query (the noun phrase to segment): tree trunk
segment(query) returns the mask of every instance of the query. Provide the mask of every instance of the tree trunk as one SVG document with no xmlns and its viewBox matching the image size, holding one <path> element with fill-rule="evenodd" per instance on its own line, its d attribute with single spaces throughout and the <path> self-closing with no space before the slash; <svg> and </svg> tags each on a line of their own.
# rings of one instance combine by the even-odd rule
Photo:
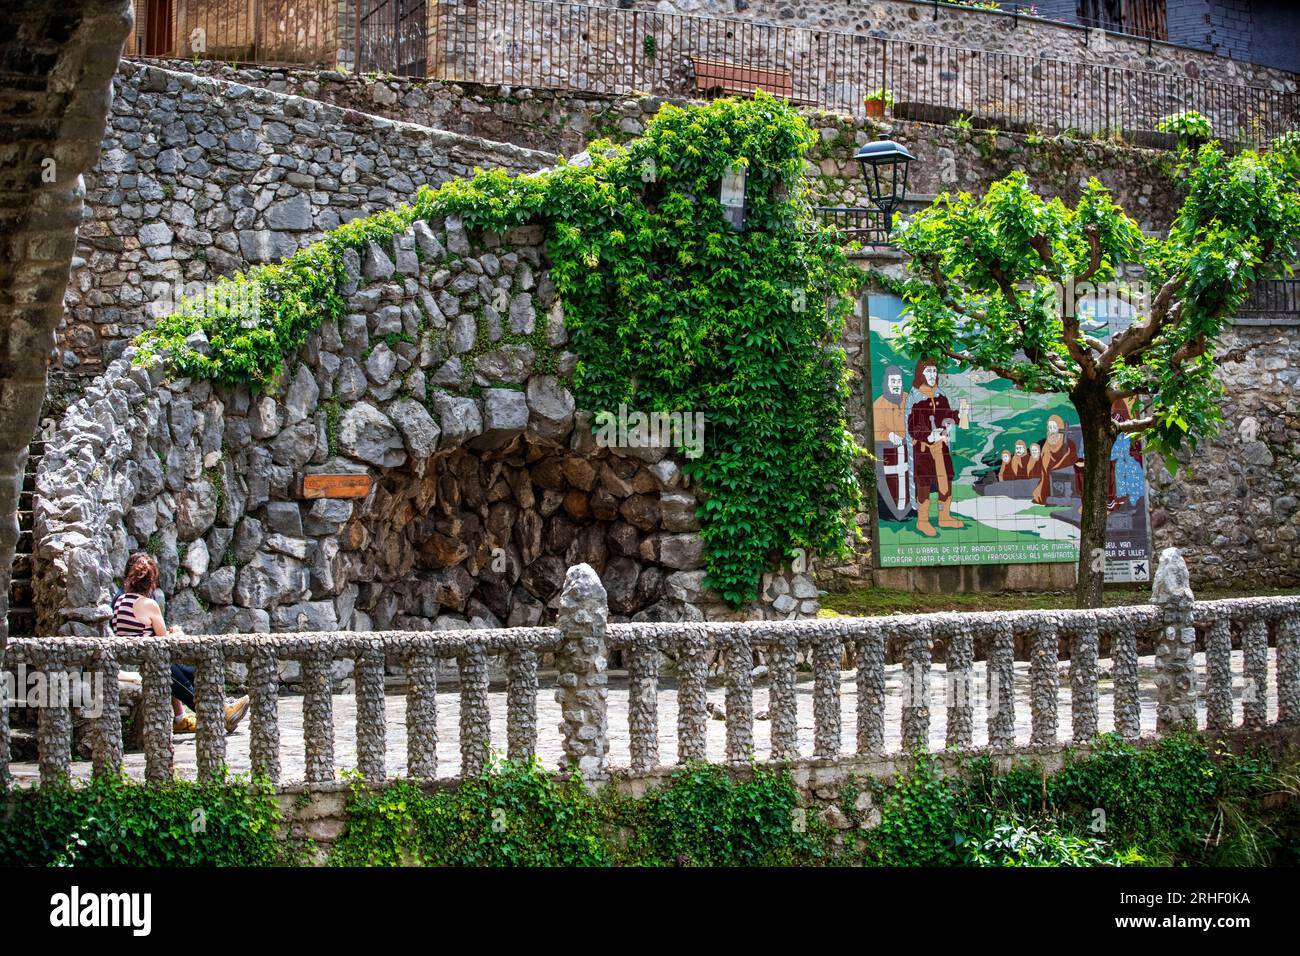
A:
<svg viewBox="0 0 1300 956">
<path fill-rule="evenodd" d="M 1078 607 L 1101 607 L 1103 599 L 1106 524 L 1108 515 L 1110 454 L 1117 434 L 1104 384 L 1085 380 L 1080 382 L 1070 397 L 1078 415 L 1082 431 L 1084 462 L 1080 545 L 1076 599 Z"/>
</svg>

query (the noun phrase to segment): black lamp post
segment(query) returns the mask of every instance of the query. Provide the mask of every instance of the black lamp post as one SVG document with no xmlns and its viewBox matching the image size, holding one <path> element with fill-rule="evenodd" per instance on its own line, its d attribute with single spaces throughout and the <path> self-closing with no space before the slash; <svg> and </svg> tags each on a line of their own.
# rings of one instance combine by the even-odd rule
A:
<svg viewBox="0 0 1300 956">
<path fill-rule="evenodd" d="M 860 164 L 870 200 L 884 214 L 887 230 L 892 223 L 892 214 L 906 197 L 909 163 L 916 158 L 905 148 L 882 134 L 878 140 L 862 146 L 854 156 Z"/>
</svg>

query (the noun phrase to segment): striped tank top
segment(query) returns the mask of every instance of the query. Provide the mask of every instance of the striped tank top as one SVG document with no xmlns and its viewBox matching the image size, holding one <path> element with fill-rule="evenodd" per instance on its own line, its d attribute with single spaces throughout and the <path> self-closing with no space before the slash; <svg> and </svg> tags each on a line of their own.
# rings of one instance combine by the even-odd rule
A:
<svg viewBox="0 0 1300 956">
<path fill-rule="evenodd" d="M 115 636 L 122 637 L 137 637 L 152 633 L 151 627 L 137 620 L 134 614 L 135 603 L 144 596 L 136 593 L 128 592 L 120 594 L 114 599 L 112 607 L 112 626 Z"/>
</svg>

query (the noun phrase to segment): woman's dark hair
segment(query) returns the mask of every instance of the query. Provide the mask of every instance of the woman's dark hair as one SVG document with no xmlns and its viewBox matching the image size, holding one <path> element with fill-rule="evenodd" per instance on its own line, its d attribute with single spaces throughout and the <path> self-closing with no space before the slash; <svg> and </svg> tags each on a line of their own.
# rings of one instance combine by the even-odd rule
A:
<svg viewBox="0 0 1300 956">
<path fill-rule="evenodd" d="M 128 561 L 125 573 L 123 587 L 126 592 L 147 595 L 151 595 L 157 586 L 159 570 L 156 560 L 151 556 L 145 553 L 138 553 L 131 556 Z"/>
</svg>

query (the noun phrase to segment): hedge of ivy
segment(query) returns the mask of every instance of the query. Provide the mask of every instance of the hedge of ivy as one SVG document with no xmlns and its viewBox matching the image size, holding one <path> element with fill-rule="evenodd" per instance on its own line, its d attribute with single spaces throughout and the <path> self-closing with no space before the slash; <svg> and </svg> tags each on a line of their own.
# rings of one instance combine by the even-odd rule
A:
<svg viewBox="0 0 1300 956">
<path fill-rule="evenodd" d="M 298 861 L 294 848 L 276 838 L 281 818 L 278 802 L 270 783 L 236 777 L 205 783 L 176 780 L 163 785 L 143 786 L 121 777 L 106 777 L 79 786 L 68 783 L 12 790 L 0 799 L 0 866 L 268 866 Z"/>
<path fill-rule="evenodd" d="M 590 146 L 591 161 L 515 178 L 499 169 L 419 192 L 410 206 L 351 222 L 286 260 L 229 280 L 202 301 L 187 302 L 138 339 L 144 356 L 165 351 L 180 374 L 271 389 L 312 330 L 342 314 L 343 251 L 400 234 L 414 219 L 434 219 L 458 212 L 469 227 L 502 230 L 531 220 L 544 222 L 556 285 L 578 363 L 571 383 L 580 409 L 703 412 L 706 422 L 704 454 L 685 466 L 704 497 L 701 519 L 709 584 L 735 607 L 754 597 L 760 573 L 797 550 L 842 556 L 856 530 L 853 515 L 861 497 L 855 464 L 862 453 L 846 427 L 847 371 L 839 340 L 859 274 L 848 264 L 833 233 L 817 226 L 806 198 L 802 164 L 816 136 L 790 105 L 760 93 L 752 100 L 725 99 L 684 109 L 665 105 L 640 138 L 621 148 L 599 140 Z M 747 168 L 746 224 L 740 233 L 727 226 L 718 194 L 722 176 L 737 163 Z M 247 283 L 260 288 L 255 316 L 241 313 Z M 199 329 L 207 334 L 209 355 L 188 346 L 186 338 Z"/>
<path fill-rule="evenodd" d="M 372 791 L 358 781 L 347 798 L 347 829 L 329 853 L 332 865 L 607 866 L 885 865 L 890 866 L 1292 865 L 1300 864 L 1300 765 L 1260 755 L 1224 753 L 1200 735 L 1175 735 L 1141 748 L 1108 736 L 1052 774 L 1030 759 L 1003 773 L 987 757 L 971 758 L 954 773 L 941 775 L 933 757 L 921 755 L 893 782 L 847 780 L 836 801 L 849 829 L 833 829 L 816 808 L 806 807 L 786 772 L 758 766 L 741 781 L 723 767 L 690 763 L 640 798 L 622 797 L 608 788 L 593 795 L 576 779 L 558 779 L 535 763 L 503 763 L 453 789 L 429 792 L 406 780 Z M 309 846 L 278 842 L 281 814 L 270 785 L 235 778 L 210 784 L 176 781 L 157 788 L 115 779 L 10 791 L 0 796 L 0 865 L 169 866 L 266 866 L 306 862 Z"/>
</svg>

